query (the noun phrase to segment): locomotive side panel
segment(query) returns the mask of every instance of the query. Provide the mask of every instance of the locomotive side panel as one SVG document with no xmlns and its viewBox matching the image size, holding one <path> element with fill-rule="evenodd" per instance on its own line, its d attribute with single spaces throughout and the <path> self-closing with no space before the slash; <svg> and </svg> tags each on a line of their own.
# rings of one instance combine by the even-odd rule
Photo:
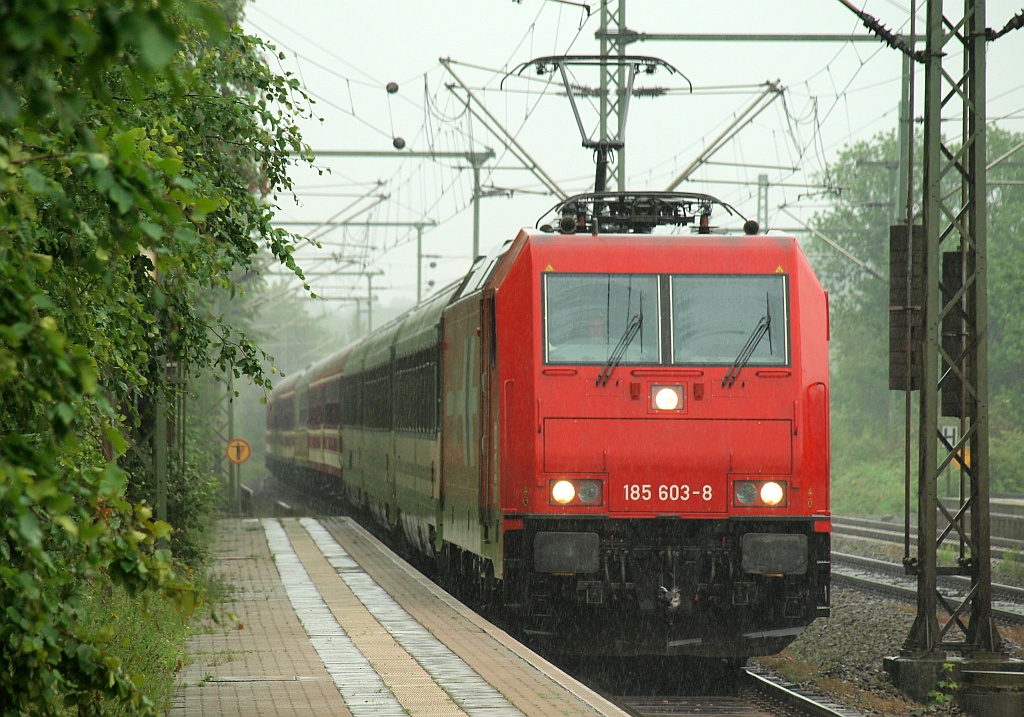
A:
<svg viewBox="0 0 1024 717">
<path fill-rule="evenodd" d="M 799 303 L 803 335 L 801 344 L 803 375 L 803 395 L 799 397 L 800 411 L 804 430 L 800 445 L 801 478 L 807 485 L 806 503 L 808 512 L 826 519 L 830 516 L 830 435 L 828 355 L 829 325 L 828 298 L 802 253 L 798 257 L 799 282 L 796 299 Z"/>
<path fill-rule="evenodd" d="M 528 249 L 528 234 L 520 232 L 491 281 L 494 334 L 491 361 L 489 440 L 492 454 L 490 503 L 495 510 L 495 527 L 499 531 L 500 549 L 495 565 L 498 577 L 515 580 L 507 571 L 506 564 L 510 560 L 521 569 L 523 557 L 514 546 L 521 544 L 522 516 L 528 509 L 536 479 L 536 444 L 534 437 L 539 429 L 537 421 L 533 351 L 535 340 L 534 320 L 537 299 L 533 289 L 535 283 L 532 256 Z"/>
<path fill-rule="evenodd" d="M 443 540 L 479 555 L 482 544 L 481 517 L 481 428 L 484 417 L 481 410 L 481 317 L 482 313 L 481 294 L 475 293 L 451 305 L 445 312 L 442 324 L 442 384 L 443 388 L 441 419 L 442 432 L 441 511 L 443 518 Z"/>
</svg>

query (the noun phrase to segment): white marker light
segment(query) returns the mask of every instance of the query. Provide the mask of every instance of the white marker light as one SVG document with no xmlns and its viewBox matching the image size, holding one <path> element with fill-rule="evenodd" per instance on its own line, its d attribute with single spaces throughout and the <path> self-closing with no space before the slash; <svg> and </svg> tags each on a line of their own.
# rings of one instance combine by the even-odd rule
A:
<svg viewBox="0 0 1024 717">
<path fill-rule="evenodd" d="M 745 482 L 737 485 L 735 494 L 738 501 L 742 504 L 747 505 L 751 504 L 756 500 L 758 492 L 755 484 L 751 482 Z"/>
<path fill-rule="evenodd" d="M 663 386 L 661 387 L 654 387 L 653 403 L 655 408 L 659 410 L 675 410 L 679 408 L 681 403 L 681 390 L 677 387 L 671 387 Z"/>
</svg>

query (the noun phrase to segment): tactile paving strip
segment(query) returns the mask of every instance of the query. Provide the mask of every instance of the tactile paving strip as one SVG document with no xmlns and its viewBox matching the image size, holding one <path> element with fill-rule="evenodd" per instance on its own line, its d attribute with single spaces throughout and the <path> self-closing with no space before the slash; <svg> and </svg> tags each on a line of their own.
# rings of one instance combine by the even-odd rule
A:
<svg viewBox="0 0 1024 717">
<path fill-rule="evenodd" d="M 276 520 L 268 519 L 262 522 L 268 543 L 289 599 L 309 637 L 311 643 L 324 664 L 354 717 L 407 717 L 408 714 L 367 659 L 355 646 L 324 601 L 295 552 L 282 526 Z"/>
<path fill-rule="evenodd" d="M 492 686 L 413 618 L 356 563 L 319 522 L 309 517 L 300 521 L 324 556 L 363 605 L 394 639 L 470 717 L 523 717 L 523 713 L 514 706 Z"/>
<path fill-rule="evenodd" d="M 286 520 L 283 526 L 292 546 L 328 607 L 357 648 L 367 659 L 407 712 L 412 715 L 428 715 L 432 717 L 468 717 L 450 697 L 378 621 L 349 588 L 315 543 L 309 533 L 294 520 Z"/>
</svg>

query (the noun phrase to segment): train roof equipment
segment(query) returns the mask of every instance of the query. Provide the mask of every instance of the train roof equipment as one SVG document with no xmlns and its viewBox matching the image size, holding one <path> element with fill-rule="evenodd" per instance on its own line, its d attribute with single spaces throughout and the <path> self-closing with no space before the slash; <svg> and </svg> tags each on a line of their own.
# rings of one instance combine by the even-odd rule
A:
<svg viewBox="0 0 1024 717">
<path fill-rule="evenodd" d="M 698 234 L 711 234 L 713 228 L 710 223 L 713 206 L 718 205 L 729 215 L 744 219 L 744 233 L 750 235 L 757 234 L 760 229 L 756 221 L 748 220 L 732 206 L 710 195 L 698 193 L 678 192 L 641 191 L 637 192 L 598 192 L 579 194 L 559 202 L 537 221 L 536 228 L 547 233 L 559 232 L 563 234 L 587 233 L 591 234 L 608 233 L 626 234 L 631 233 L 649 234 L 658 226 L 685 226 L 696 225 Z M 555 219 L 550 223 L 542 223 L 545 217 L 553 215 Z"/>
</svg>

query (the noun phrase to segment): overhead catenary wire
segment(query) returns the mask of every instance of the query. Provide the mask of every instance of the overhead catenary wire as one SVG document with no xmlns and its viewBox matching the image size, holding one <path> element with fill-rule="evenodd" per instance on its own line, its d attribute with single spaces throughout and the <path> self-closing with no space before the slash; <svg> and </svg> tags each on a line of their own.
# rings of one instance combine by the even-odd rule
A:
<svg viewBox="0 0 1024 717">
<path fill-rule="evenodd" d="M 852 82 L 839 63 L 826 62 L 823 77 L 831 78 L 832 88 L 823 94 L 816 87 L 796 85 L 799 92 L 786 92 L 774 113 L 764 113 L 751 129 L 768 136 L 767 146 L 780 158 L 776 165 L 800 166 L 805 173 L 815 164 L 827 169 L 833 144 L 824 128 L 836 126 L 836 119 L 845 120 L 844 134 L 848 140 L 857 130 L 851 118 L 842 117 L 851 93 L 868 91 L 860 81 L 878 53 L 856 58 L 859 66 Z M 462 215 L 472 202 L 467 176 L 451 163 L 408 161 L 386 177 L 391 198 L 371 211 L 390 217 L 408 207 L 413 215 L 431 215 L 442 224 Z M 423 115 L 417 147 L 426 145 L 461 149 L 472 145 L 484 126 L 481 118 L 468 110 L 484 113 L 461 91 L 457 97 L 434 72 L 423 73 L 423 92 L 412 105 L 420 107 Z M 408 129 L 407 120 L 399 115 L 397 102 L 395 108 L 368 103 L 365 87 L 378 92 L 383 83 L 370 72 L 363 72 L 354 66 L 343 71 L 342 98 L 351 92 L 352 100 L 347 103 L 336 94 L 319 91 L 312 95 L 324 107 L 344 113 L 344 121 L 375 125 L 374 134 L 390 138 Z M 512 136 L 522 139 L 523 146 L 532 149 L 523 127 L 536 131 L 535 108 L 553 93 L 539 79 L 525 78 L 506 95 L 506 107 L 522 108 L 521 121 L 506 122 Z M 543 3 L 510 56 L 514 57 L 535 40 L 538 47 L 550 48 L 544 28 L 558 27 L 555 15 L 543 16 L 545 5 L 557 11 L 559 3 Z M 487 74 L 490 81 L 469 77 L 467 86 L 482 99 L 493 105 L 494 84 L 505 71 L 461 62 L 459 66 L 480 68 L 476 75 Z M 504 145 L 497 148 L 506 161 L 487 166 L 481 186 L 507 187 L 510 183 L 502 178 L 515 155 Z M 364 256 L 370 263 L 381 260 L 388 251 L 407 245 L 409 237 L 388 229 L 384 241 L 376 241 Z M 718 156 L 756 162 L 765 154 L 754 152 L 742 137 Z M 742 174 L 707 160 L 703 174 L 709 181 L 726 182 L 732 174 L 737 186 Z M 791 177 L 794 172 L 769 168 L 771 185 L 784 192 L 786 184 L 816 184 Z M 341 54 L 321 44 L 303 43 L 302 64 L 313 67 L 317 58 L 308 56 L 314 51 Z M 574 21 L 572 29 L 563 21 L 554 44 L 560 48 L 571 34 L 573 43 L 581 36 Z M 537 185 L 529 181 L 512 181 L 514 192 L 550 191 L 539 179 Z M 589 180 L 586 174 L 569 178 L 552 173 L 555 184 L 568 188 Z M 732 94 L 744 91 L 741 85 L 735 87 L 695 88 L 698 94 Z M 833 59 L 842 57 L 844 62 L 853 59 L 848 47 L 838 49 Z M 299 188 L 299 195 L 315 197 L 319 191 L 304 192 Z M 885 80 L 877 81 L 873 73 L 871 86 L 884 84 Z M 644 168 L 642 177 L 651 176 L 651 169 Z M 884 117 L 892 111 L 888 109 L 876 116 Z M 407 103 L 408 95 L 399 95 Z"/>
<path fill-rule="evenodd" d="M 812 227 L 804 221 L 791 212 L 785 207 L 779 207 L 779 210 L 786 214 L 800 225 L 840 253 L 852 262 L 863 269 L 872 276 L 888 285 L 889 281 L 887 277 L 869 264 L 855 256 L 847 250 L 818 230 Z"/>
</svg>

